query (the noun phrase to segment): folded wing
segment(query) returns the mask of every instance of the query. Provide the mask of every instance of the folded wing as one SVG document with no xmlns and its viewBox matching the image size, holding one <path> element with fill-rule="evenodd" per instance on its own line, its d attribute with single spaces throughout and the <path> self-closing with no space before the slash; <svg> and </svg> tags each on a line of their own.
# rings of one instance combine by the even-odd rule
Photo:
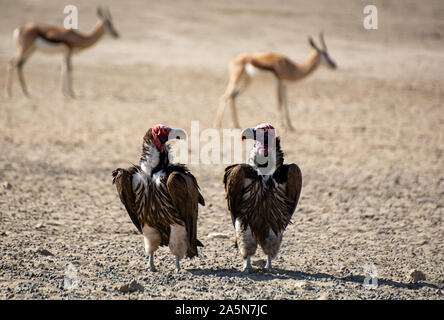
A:
<svg viewBox="0 0 444 320">
<path fill-rule="evenodd" d="M 197 238 L 198 203 L 204 204 L 204 200 L 199 191 L 199 188 L 196 179 L 190 173 L 172 172 L 169 176 L 166 183 L 169 194 L 180 218 L 184 221 L 189 243 L 187 252 L 187 256 L 191 258 L 192 257 L 197 256 L 197 246 L 204 246 Z"/>
<path fill-rule="evenodd" d="M 122 203 L 123 203 L 132 221 L 137 228 L 139 232 L 142 232 L 141 224 L 142 218 L 137 211 L 136 200 L 136 196 L 133 190 L 132 185 L 132 180 L 133 174 L 137 173 L 137 167 L 133 166 L 126 170 L 119 168 L 112 172 L 113 180 L 113 184 L 115 184 L 118 193 Z"/>
</svg>

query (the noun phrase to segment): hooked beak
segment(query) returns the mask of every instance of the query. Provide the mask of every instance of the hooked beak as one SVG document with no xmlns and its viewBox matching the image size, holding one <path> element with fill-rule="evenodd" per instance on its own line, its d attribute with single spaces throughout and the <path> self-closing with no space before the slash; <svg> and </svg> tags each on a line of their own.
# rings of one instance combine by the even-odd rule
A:
<svg viewBox="0 0 444 320">
<path fill-rule="evenodd" d="M 172 129 L 169 134 L 168 136 L 168 140 L 172 140 L 176 139 L 181 140 L 186 140 L 187 136 L 186 132 L 184 130 L 180 129 Z"/>
<path fill-rule="evenodd" d="M 251 139 L 255 140 L 255 132 L 254 128 L 248 128 L 244 130 L 243 129 L 241 136 L 242 136 L 242 140 Z"/>
</svg>

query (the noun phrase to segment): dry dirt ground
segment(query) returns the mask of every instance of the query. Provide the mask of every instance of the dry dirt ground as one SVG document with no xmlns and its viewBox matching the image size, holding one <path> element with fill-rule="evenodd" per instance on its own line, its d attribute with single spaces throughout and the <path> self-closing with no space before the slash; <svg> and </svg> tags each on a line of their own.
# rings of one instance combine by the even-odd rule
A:
<svg viewBox="0 0 444 320">
<path fill-rule="evenodd" d="M 0 299 L 417 299 L 444 299 L 444 236 L 442 223 L 444 211 L 444 3 L 440 1 L 372 1 L 378 7 L 378 30 L 366 30 L 363 26 L 365 1 L 255 1 L 253 5 L 246 1 L 112 1 L 108 1 L 120 39 L 107 38 L 73 59 L 75 100 L 62 97 L 59 87 L 60 56 L 34 55 L 25 66 L 25 75 L 32 98 L 25 99 L 15 81 L 13 98 L 0 97 Z M 307 35 L 316 35 L 323 30 L 331 56 L 340 67 L 335 71 L 320 68 L 308 79 L 289 87 L 288 100 L 295 131 L 281 134 L 286 160 L 300 165 L 304 180 L 301 198 L 271 273 L 262 271 L 263 251 L 254 258 L 256 272 L 246 275 L 241 272 L 242 262 L 233 245 L 233 229 L 226 207 L 221 179 L 225 165 L 191 164 L 207 203 L 199 212 L 198 236 L 205 246 L 195 260 L 182 260 L 183 272 L 174 272 L 174 258 L 165 247 L 156 252 L 157 273 L 149 273 L 141 239 L 126 213 L 111 182 L 111 170 L 138 162 L 143 134 L 152 124 L 163 123 L 190 131 L 192 121 L 199 121 L 200 129 L 211 128 L 220 97 L 227 83 L 227 61 L 240 51 L 277 51 L 301 63 L 311 55 Z M 0 1 L 0 70 L 3 75 L 15 50 L 11 32 L 19 25 L 31 20 L 62 25 L 66 3 L 78 5 L 80 31 L 90 31 L 96 21 L 95 10 L 98 1 Z M 237 100 L 242 127 L 277 121 L 275 90 L 273 85 L 255 84 Z M 412 268 L 422 272 L 427 279 L 412 283 L 408 276 Z M 64 286 L 71 267 L 77 274 L 77 287 Z M 372 289 L 363 285 L 373 272 L 378 286 Z M 122 292 L 122 286 L 136 280 L 135 292 Z M 223 127 L 231 128 L 231 116 L 226 112 Z M 207 237 L 215 232 L 224 234 L 221 238 Z M 1 76 L 0 87 L 5 88 L 5 78 Z"/>
</svg>

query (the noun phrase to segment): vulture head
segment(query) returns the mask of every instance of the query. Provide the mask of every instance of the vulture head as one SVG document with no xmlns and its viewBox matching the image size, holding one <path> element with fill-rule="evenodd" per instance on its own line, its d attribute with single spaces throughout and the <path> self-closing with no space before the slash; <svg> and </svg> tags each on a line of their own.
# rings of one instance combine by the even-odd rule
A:
<svg viewBox="0 0 444 320">
<path fill-rule="evenodd" d="M 186 134 L 184 130 L 171 128 L 167 126 L 160 124 L 158 124 L 151 129 L 151 132 L 156 148 L 162 153 L 166 152 L 165 143 L 168 141 L 178 139 L 186 139 Z"/>
<path fill-rule="evenodd" d="M 269 152 L 275 148 L 276 142 L 276 131 L 274 127 L 270 124 L 266 123 L 262 123 L 253 128 L 249 128 L 245 129 L 242 133 L 242 140 L 248 139 L 252 139 L 256 141 L 255 147 L 260 155 L 267 157 Z"/>
</svg>

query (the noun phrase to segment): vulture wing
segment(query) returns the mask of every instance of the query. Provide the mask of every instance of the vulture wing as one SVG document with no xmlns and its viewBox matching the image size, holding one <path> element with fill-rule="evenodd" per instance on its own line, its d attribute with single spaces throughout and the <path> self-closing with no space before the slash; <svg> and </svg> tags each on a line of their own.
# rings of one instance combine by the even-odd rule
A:
<svg viewBox="0 0 444 320">
<path fill-rule="evenodd" d="M 292 210 L 291 211 L 291 215 L 292 215 L 298 203 L 301 192 L 302 186 L 302 174 L 300 168 L 295 164 L 285 165 L 288 169 L 287 174 L 287 195 L 291 205 Z"/>
<path fill-rule="evenodd" d="M 112 172 L 113 182 L 116 186 L 117 191 L 120 197 L 121 201 L 124 205 L 132 221 L 137 228 L 139 232 L 142 232 L 141 224 L 140 222 L 142 217 L 139 217 L 136 208 L 136 197 L 132 188 L 132 178 L 133 174 L 137 172 L 137 167 L 133 166 L 126 170 L 119 168 Z"/>
<path fill-rule="evenodd" d="M 225 187 L 228 208 L 231 214 L 233 225 L 235 224 L 235 220 L 239 218 L 243 218 L 242 207 L 244 207 L 243 202 L 244 189 L 245 183 L 245 179 L 248 178 L 252 179 L 257 178 L 257 175 L 251 167 L 247 164 L 237 164 L 226 167 L 223 180 Z"/>
<path fill-rule="evenodd" d="M 198 255 L 197 246 L 204 246 L 197 238 L 198 203 L 204 203 L 204 199 L 200 193 L 196 179 L 189 173 L 176 172 L 171 173 L 168 177 L 166 184 L 169 193 L 176 210 L 183 221 L 184 221 L 189 241 L 187 256 L 191 258 Z"/>
</svg>

